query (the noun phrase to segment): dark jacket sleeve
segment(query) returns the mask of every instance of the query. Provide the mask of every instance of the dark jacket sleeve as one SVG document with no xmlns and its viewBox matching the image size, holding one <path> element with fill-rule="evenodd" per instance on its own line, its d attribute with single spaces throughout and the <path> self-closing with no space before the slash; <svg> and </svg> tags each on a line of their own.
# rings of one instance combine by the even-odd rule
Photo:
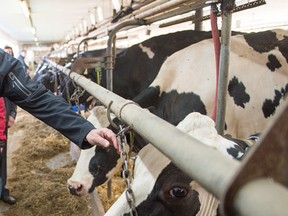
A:
<svg viewBox="0 0 288 216">
<path fill-rule="evenodd" d="M 57 130 L 80 147 L 80 148 L 84 149 L 92 147 L 85 139 L 86 135 L 95 127 L 90 122 L 74 112 L 70 106 L 62 97 L 54 95 L 41 84 L 33 81 L 30 78 L 23 70 L 21 63 L 17 59 L 10 57 L 1 55 L 7 55 L 0 51 L 0 74 L 4 78 L 1 87 L 1 96 L 7 97 L 17 105 L 27 111 L 40 120 Z"/>
</svg>

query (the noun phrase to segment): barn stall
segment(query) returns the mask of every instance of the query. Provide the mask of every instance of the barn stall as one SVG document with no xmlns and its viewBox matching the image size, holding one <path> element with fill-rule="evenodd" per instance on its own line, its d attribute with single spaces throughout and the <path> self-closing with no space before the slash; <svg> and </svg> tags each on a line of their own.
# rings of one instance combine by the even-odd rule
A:
<svg viewBox="0 0 288 216">
<path fill-rule="evenodd" d="M 146 117 L 138 107 L 137 108 L 133 105 L 126 105 L 127 102 L 122 100 L 117 97 L 113 98 L 113 94 L 110 98 L 110 93 L 100 89 L 95 90 L 94 88 L 99 88 L 89 83 L 81 82 L 84 78 L 80 77 L 72 72 L 67 70 L 66 68 L 62 68 L 60 64 L 55 64 L 54 62 L 58 63 L 66 59 L 64 58 L 58 59 L 63 53 L 67 54 L 70 50 L 74 51 L 78 54 L 81 46 L 85 41 L 89 41 L 88 46 L 89 48 L 100 44 L 100 46 L 107 43 L 107 55 L 108 59 L 107 70 L 107 74 L 109 74 L 111 78 L 109 83 L 107 83 L 107 89 L 113 91 L 113 85 L 112 81 L 113 73 L 113 48 L 115 45 L 115 41 L 116 33 L 122 29 L 127 29 L 127 26 L 142 25 L 146 24 L 150 25 L 153 23 L 163 19 L 167 19 L 173 17 L 178 14 L 184 14 L 188 12 L 197 10 L 203 6 L 208 7 L 212 6 L 210 4 L 206 4 L 206 1 L 173 1 L 167 2 L 163 1 L 145 1 L 135 5 L 134 6 L 135 13 L 134 11 L 131 16 L 129 14 L 121 18 L 116 22 L 111 24 L 109 21 L 104 21 L 97 26 L 89 32 L 87 36 L 78 37 L 72 36 L 73 39 L 71 39 L 71 35 L 66 39 L 67 43 L 63 47 L 58 50 L 56 50 L 50 54 L 50 59 L 48 62 L 54 67 L 61 70 L 62 72 L 66 72 L 73 79 L 83 88 L 89 86 L 86 90 L 89 92 L 107 106 L 109 101 L 113 100 L 113 104 L 111 110 L 117 114 L 118 113 L 125 122 L 129 123 L 135 127 L 132 128 L 145 137 L 150 141 L 156 145 L 160 139 L 156 133 L 155 137 L 151 137 L 150 138 L 151 134 L 147 134 L 140 129 L 138 129 L 136 121 L 134 121 L 130 114 L 135 112 L 135 113 L 139 114 L 144 115 L 141 119 L 146 119 Z M 231 21 L 232 15 L 231 4 L 229 9 L 229 1 L 223 1 L 223 6 L 226 2 L 228 6 L 227 12 L 225 11 L 222 22 L 223 22 L 222 31 L 222 36 L 224 43 L 222 41 L 221 48 L 221 63 L 219 67 L 220 74 L 223 74 L 228 73 L 229 59 L 229 41 L 231 26 Z M 248 169 L 244 166 L 241 169 L 239 164 L 233 164 L 229 165 L 231 169 L 227 169 L 227 163 L 224 160 L 222 163 L 226 165 L 225 170 L 221 173 L 214 179 L 225 179 L 225 184 L 223 184 L 223 188 L 213 188 L 209 182 L 202 183 L 209 188 L 212 193 L 214 193 L 219 199 L 222 195 L 222 192 L 226 190 L 229 183 L 231 179 L 229 177 L 236 175 L 238 169 L 241 176 L 242 170 Z M 165 152 L 168 156 L 169 155 L 176 164 L 187 172 L 191 169 L 191 174 L 194 178 L 198 178 L 201 183 L 201 177 L 195 177 L 199 174 L 194 174 L 191 167 L 187 168 L 183 162 L 177 162 L 179 159 L 174 158 L 174 154 L 169 153 L 169 149 L 161 147 L 161 144 L 159 144 L 158 148 Z M 219 102 L 217 110 L 222 113 L 216 115 L 221 116 L 215 119 L 220 119 L 217 124 L 220 134 L 223 129 L 223 117 L 225 114 L 225 109 L 222 102 Z M 244 197 L 244 204 L 247 208 L 248 213 L 244 213 L 238 210 L 242 214 L 252 215 L 256 215 L 254 208 L 257 205 L 250 206 L 252 214 L 248 211 L 250 211 L 247 206 L 252 202 L 248 201 L 250 196 L 247 196 L 244 189 L 243 195 Z M 212 161 L 210 165 L 213 171 L 213 169 L 221 170 L 222 165 L 221 165 L 221 161 L 221 157 L 217 155 L 212 155 L 211 158 L 215 158 L 216 162 Z M 188 18 L 180 18 L 176 21 L 166 22 L 160 25 L 169 26 L 173 24 L 170 24 L 176 22 L 181 22 L 192 19 L 190 13 Z M 234 203 L 230 203 L 230 205 L 226 209 L 230 209 L 232 204 L 236 205 L 237 210 L 239 204 L 237 199 Z M 220 87 L 225 85 L 225 78 L 223 81 L 220 76 L 220 81 L 219 83 Z M 225 101 L 225 94 L 221 94 L 219 101 Z M 167 128 L 161 124 L 158 126 L 166 132 Z M 277 196 L 284 195 L 282 196 L 286 198 L 285 189 L 283 193 L 278 193 Z M 253 6 L 254 2 L 249 2 L 246 6 L 251 5 L 249 7 L 257 6 L 257 4 Z M 202 154 L 208 154 L 209 150 L 204 149 Z M 262 189 L 257 190 L 258 185 L 256 188 L 256 193 L 261 193 Z M 286 140 L 284 132 L 280 137 Z M 94 95 L 95 92 L 101 92 L 104 94 Z M 273 186 L 278 187 L 277 182 L 276 185 L 272 185 L 271 191 L 273 191 Z M 265 146 L 265 139 L 261 142 L 264 143 L 260 146 Z M 193 164 L 201 163 L 202 162 L 193 161 Z M 275 132 L 267 130 L 267 134 Z M 89 63 L 95 67 L 95 62 Z M 260 183 L 256 185 L 264 184 L 265 186 L 265 181 Z M 170 152 L 171 151 L 175 151 L 175 148 L 171 148 Z M 142 127 L 145 122 L 141 120 Z M 120 105 L 113 105 L 118 103 L 116 102 L 119 101 Z M 66 214 L 64 210 L 64 213 L 59 213 L 59 215 L 63 214 L 64 215 Z M 195 142 L 195 140 L 189 140 L 189 142 Z M 38 213 L 32 213 L 32 215 L 38 215 Z M 278 178 L 277 175 L 275 178 L 276 182 Z M 264 1 L 259 1 L 261 5 Z M 178 132 L 171 129 L 173 132 L 178 133 Z M 121 107 L 120 111 L 116 108 Z M 246 9 L 245 6 L 242 6 L 243 9 Z M 106 36 L 109 31 L 109 37 Z M 274 128 L 282 127 L 280 122 L 280 126 Z M 69 203 L 67 203 L 67 207 L 69 208 Z M 281 211 L 282 207 L 277 210 Z M 228 51 L 228 55 L 224 53 Z M 252 177 L 248 176 L 247 178 L 249 179 Z M 134 18 L 139 19 L 134 21 Z M 116 44 L 120 43 L 117 40 Z M 151 122 L 146 123 L 151 125 Z M 241 181 L 240 185 L 244 184 Z M 231 202 L 231 199 L 226 202 Z M 51 213 L 52 216 L 56 214 Z M 249 161 L 245 163 L 251 163 Z M 279 168 L 281 174 L 281 168 Z M 237 193 L 234 190 L 233 193 Z M 208 174 L 202 174 L 205 175 L 210 175 Z M 216 167 L 215 169 L 213 163 Z M 273 215 L 275 213 L 270 213 Z M 218 2 L 215 3 L 218 5 Z M 238 8 L 241 10 L 241 7 Z M 122 10 L 125 11 L 125 8 Z M 265 170 L 265 167 L 262 168 Z M 124 40 L 122 39 L 120 42 Z M 198 151 L 202 151 L 201 149 Z M 280 179 L 283 177 L 279 177 Z M 237 179 L 235 182 L 237 183 Z M 225 200 L 225 196 L 223 199 Z"/>
</svg>

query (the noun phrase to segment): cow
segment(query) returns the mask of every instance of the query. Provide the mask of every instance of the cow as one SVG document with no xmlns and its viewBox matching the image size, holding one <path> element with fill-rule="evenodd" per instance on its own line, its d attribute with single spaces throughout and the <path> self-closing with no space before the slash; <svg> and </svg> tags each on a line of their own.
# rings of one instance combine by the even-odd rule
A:
<svg viewBox="0 0 288 216">
<path fill-rule="evenodd" d="M 153 37 L 138 44 L 136 44 L 126 49 L 117 49 L 113 73 L 113 92 L 127 99 L 132 99 L 144 89 L 147 88 L 157 75 L 161 66 L 168 56 L 190 45 L 205 39 L 212 37 L 211 32 L 187 30 L 188 31 L 181 31 L 163 35 Z M 106 71 L 105 67 L 101 67 L 97 68 L 101 73 L 101 79 L 97 81 L 95 69 L 89 70 L 87 74 L 88 78 L 106 88 Z M 82 53 L 81 56 L 86 57 L 103 57 L 103 65 L 104 63 L 104 58 L 106 54 L 106 50 L 99 50 L 94 52 L 90 51 Z M 86 94 L 78 100 L 81 103 L 85 103 L 90 94 Z M 75 88 L 73 85 L 69 85 L 69 94 L 71 95 Z M 64 91 L 62 95 L 67 102 L 70 99 Z"/>
<path fill-rule="evenodd" d="M 57 81 L 59 83 L 58 75 L 52 71 L 52 69 L 47 63 L 43 62 L 42 62 L 37 68 L 33 77 L 31 79 L 42 84 L 49 90 L 54 93 L 57 93 L 58 89 L 58 86 L 56 86 Z"/>
<path fill-rule="evenodd" d="M 44 61 L 39 64 L 32 78 L 32 80 L 42 84 L 43 85 L 49 90 L 56 95 L 59 95 L 64 88 L 65 88 L 64 83 L 66 83 L 65 79 L 67 79 L 67 76 L 56 69 L 51 67 L 49 64 Z"/>
<path fill-rule="evenodd" d="M 110 149 L 96 148 L 95 146 L 91 148 L 86 150 L 81 150 L 80 153 L 75 170 L 72 176 L 68 179 L 67 184 L 71 194 L 79 196 L 83 196 L 91 192 L 98 186 L 104 183 L 115 175 L 115 172 L 119 170 L 121 163 L 120 157 L 113 147 L 108 148 Z M 89 112 L 90 114 L 87 120 L 91 122 L 95 127 L 109 127 L 110 123 L 107 118 L 107 109 L 103 106 L 96 106 Z M 252 139 L 239 140 L 229 136 L 224 139 L 231 140 L 231 142 L 236 143 L 238 147 L 234 146 L 235 151 L 228 153 L 235 158 L 240 159 L 244 150 L 245 151 L 254 144 Z M 133 152 L 137 154 L 149 143 L 136 133 L 134 133 L 134 142 L 131 147 Z M 109 117 L 118 125 L 122 124 L 116 116 L 111 114 L 111 117 Z M 129 139 L 130 134 L 127 134 L 127 139 Z M 130 141 L 127 143 L 131 145 Z M 252 140 L 249 143 L 248 140 Z M 224 153 L 226 150 L 224 147 Z"/>
<path fill-rule="evenodd" d="M 170 216 L 174 216 L 178 215 L 185 216 L 208 216 L 217 215 L 219 206 L 219 202 L 213 195 L 208 192 L 197 182 L 191 178 L 174 165 L 169 159 L 152 145 L 148 143 L 139 153 L 135 161 L 132 181 L 131 186 L 135 199 L 135 204 L 137 215 L 142 216 L 146 215 L 157 216 L 161 215 Z M 239 145 L 217 134 L 214 121 L 210 117 L 194 112 L 187 115 L 177 126 L 178 129 L 186 133 L 200 141 L 204 144 L 219 151 L 232 160 L 241 160 L 245 152 Z M 126 198 L 126 192 L 124 192 L 105 214 L 105 216 L 113 216 L 118 215 L 129 216 L 131 210 Z"/>
<path fill-rule="evenodd" d="M 272 121 L 275 114 L 278 110 L 282 103 L 288 90 L 287 83 L 287 39 L 288 41 L 287 32 L 278 30 L 232 36 L 231 41 L 230 68 L 228 90 L 226 124 L 226 132 L 233 136 L 244 140 L 252 134 L 260 132 Z M 191 112 L 198 112 L 205 115 L 211 116 L 213 108 L 215 91 L 215 67 L 211 64 L 206 63 L 207 59 L 213 59 L 212 40 L 206 39 L 181 50 L 168 57 L 162 66 L 159 73 L 151 85 L 132 100 L 144 107 L 154 106 L 152 112 L 158 116 L 171 123 L 175 126 Z M 107 180 L 109 171 L 116 166 L 117 154 L 113 153 L 113 149 L 106 151 L 102 150 L 97 160 L 95 154 L 96 148 L 90 156 L 85 158 L 95 165 L 90 167 L 91 182 L 99 182 Z M 91 191 L 90 186 L 94 186 L 95 184 L 84 182 L 80 178 L 72 181 L 68 181 L 71 189 Z M 76 168 L 74 173 L 80 172 Z M 258 85 L 254 84 L 256 79 Z M 265 43 L 261 39 L 265 38 Z M 261 85 L 261 90 L 257 89 Z M 111 165 L 110 169 L 107 164 Z M 84 168 L 88 170 L 88 166 Z"/>
<path fill-rule="evenodd" d="M 202 203 L 207 195 L 212 199 L 215 207 L 212 212 L 217 211 L 218 201 L 204 189 L 174 165 L 163 155 L 155 148 L 150 143 L 140 150 L 136 160 L 134 175 L 134 179 L 132 185 L 136 201 L 138 215 L 147 215 L 149 209 L 149 215 L 196 215 L 198 212 L 207 211 L 202 208 L 209 208 L 210 203 L 206 203 L 207 207 Z M 231 158 L 241 159 L 246 150 L 234 142 L 219 136 L 216 131 L 214 121 L 210 118 L 199 113 L 190 113 L 177 127 L 195 138 L 216 149 Z M 111 149 L 107 150 L 96 147 L 92 149 L 82 150 L 77 165 L 79 172 L 74 172 L 73 176 L 68 180 L 69 188 L 73 195 L 83 196 L 93 191 L 98 182 L 95 182 L 95 178 L 99 181 L 104 180 L 95 177 L 95 174 L 101 176 L 103 166 L 111 166 L 108 161 L 103 160 L 103 156 L 107 158 L 106 152 L 112 152 Z M 88 118 L 88 120 L 101 127 L 108 125 L 106 109 L 100 106 L 93 109 L 93 113 Z M 126 198 L 123 204 L 123 194 L 115 204 L 117 207 L 108 210 L 107 215 L 121 215 L 129 210 L 126 205 Z M 120 167 L 121 163 L 118 163 L 114 170 L 110 170 L 109 176 Z M 77 178 L 81 177 L 85 182 L 80 183 Z M 141 188 L 145 188 L 145 191 L 141 191 Z M 142 194 L 138 194 L 140 190 Z M 165 193 L 162 192 L 165 188 Z M 159 196 L 161 200 L 158 200 Z M 125 206 L 125 209 L 121 208 Z"/>
<path fill-rule="evenodd" d="M 268 31 L 231 36 L 230 61 L 230 69 L 228 77 L 228 83 L 226 107 L 225 132 L 237 138 L 245 138 L 252 134 L 263 131 L 267 124 L 272 121 L 274 117 L 286 96 L 288 89 L 288 33 L 284 30 L 277 29 Z M 142 107 L 153 107 L 152 113 L 176 126 L 189 112 L 198 112 L 212 117 L 216 84 L 215 64 L 206 62 L 214 59 L 213 42 L 211 39 L 206 39 L 181 50 L 168 57 L 162 66 L 157 76 L 149 86 L 132 100 L 137 103 Z"/>
</svg>

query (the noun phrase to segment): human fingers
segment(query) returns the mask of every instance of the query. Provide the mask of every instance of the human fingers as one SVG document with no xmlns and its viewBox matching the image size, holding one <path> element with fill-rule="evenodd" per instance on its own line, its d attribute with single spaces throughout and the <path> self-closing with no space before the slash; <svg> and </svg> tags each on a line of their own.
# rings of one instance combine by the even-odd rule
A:
<svg viewBox="0 0 288 216">
<path fill-rule="evenodd" d="M 90 144 L 95 145 L 101 146 L 105 148 L 109 147 L 111 143 L 115 147 L 113 148 L 118 149 L 118 146 L 116 136 L 110 129 L 106 128 L 100 128 L 98 129 L 94 129 L 89 132 L 86 137 L 87 140 Z"/>
<path fill-rule="evenodd" d="M 113 145 L 116 150 L 118 151 L 119 147 L 117 137 L 116 139 L 116 134 L 111 130 L 107 128 L 102 128 L 103 135 L 108 141 L 109 139 L 109 143 Z"/>
</svg>

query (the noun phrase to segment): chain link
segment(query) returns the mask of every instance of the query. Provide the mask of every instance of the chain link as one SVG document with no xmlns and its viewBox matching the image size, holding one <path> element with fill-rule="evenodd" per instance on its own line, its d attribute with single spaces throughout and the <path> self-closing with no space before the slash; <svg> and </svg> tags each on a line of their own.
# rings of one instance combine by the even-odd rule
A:
<svg viewBox="0 0 288 216">
<path fill-rule="evenodd" d="M 81 114 L 81 110 L 79 102 L 80 97 L 83 96 L 83 95 L 85 91 L 85 89 L 83 89 L 79 86 L 75 86 L 75 89 L 73 93 L 70 98 L 70 102 L 73 101 L 74 101 L 78 109 L 78 113 Z"/>
<path fill-rule="evenodd" d="M 136 209 L 135 202 L 135 198 L 134 193 L 131 187 L 131 177 L 129 169 L 129 158 L 130 160 L 129 154 L 128 154 L 126 149 L 127 141 L 125 134 L 126 132 L 130 130 L 130 126 L 124 127 L 121 124 L 120 127 L 120 131 L 116 136 L 120 138 L 120 142 L 119 146 L 120 152 L 120 157 L 122 161 L 122 176 L 126 185 L 125 196 L 126 194 L 126 199 L 130 209 L 129 212 L 130 212 L 130 216 L 138 216 Z"/>
</svg>

